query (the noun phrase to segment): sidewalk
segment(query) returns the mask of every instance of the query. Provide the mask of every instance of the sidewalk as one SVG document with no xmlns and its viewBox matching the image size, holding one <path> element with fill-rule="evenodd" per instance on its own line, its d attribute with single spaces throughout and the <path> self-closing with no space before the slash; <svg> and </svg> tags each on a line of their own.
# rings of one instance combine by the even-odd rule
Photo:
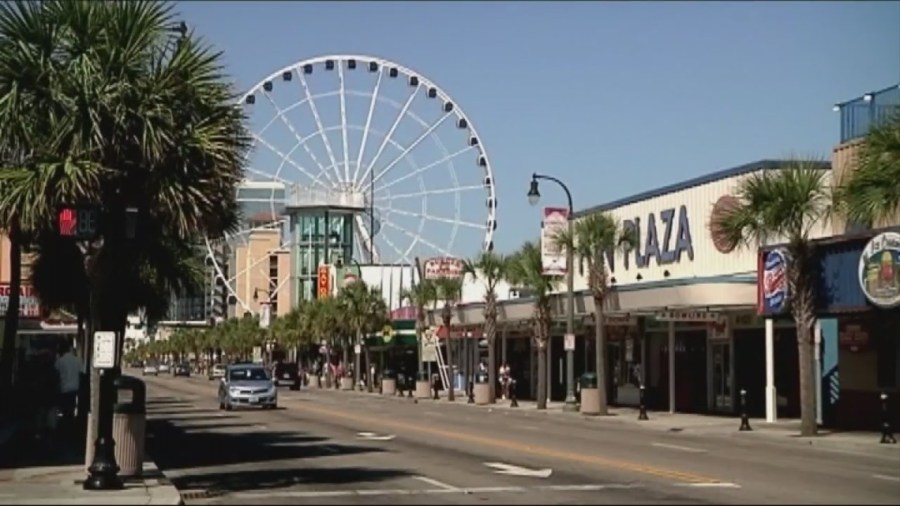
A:
<svg viewBox="0 0 900 506">
<path fill-rule="evenodd" d="M 82 484 L 87 475 L 84 464 L 84 449 L 75 449 L 77 444 L 60 443 L 54 446 L 43 445 L 13 428 L 0 434 L 0 505 L 13 504 L 65 504 L 78 505 L 101 504 L 124 505 L 140 504 L 161 505 L 182 505 L 180 494 L 151 461 L 146 460 L 143 465 L 143 475 L 140 479 L 125 480 L 125 489 L 105 492 L 84 491 Z"/>
<path fill-rule="evenodd" d="M 608 416 L 585 416 L 577 412 L 564 412 L 564 402 L 549 401 L 546 410 L 538 410 L 536 401 L 518 401 L 518 407 L 512 408 L 509 400 L 498 400 L 496 404 L 481 406 L 469 403 L 466 395 L 457 395 L 453 405 L 477 409 L 518 412 L 532 416 L 555 416 L 597 424 L 612 424 L 649 430 L 690 434 L 702 436 L 756 438 L 789 444 L 800 444 L 841 451 L 866 451 L 897 458 L 900 463 L 900 444 L 880 444 L 880 433 L 864 431 L 838 431 L 820 428 L 818 437 L 800 438 L 799 420 L 793 419 L 780 420 L 774 423 L 768 423 L 763 419 L 753 418 L 749 420 L 752 431 L 739 431 L 740 417 L 647 411 L 649 420 L 638 421 L 639 410 L 635 408 L 611 407 Z M 369 396 L 387 400 L 410 402 L 407 397 L 387 396 L 356 391 L 332 391 L 344 394 Z M 418 405 L 451 405 L 443 395 L 440 400 L 418 399 Z"/>
<path fill-rule="evenodd" d="M 152 462 L 144 462 L 142 479 L 126 481 L 124 490 L 104 492 L 83 491 L 82 483 L 86 476 L 83 465 L 51 466 L 0 470 L 0 505 L 27 504 L 57 504 L 80 505 L 100 504 L 121 505 L 177 505 L 182 503 L 180 494 L 165 478 Z"/>
</svg>

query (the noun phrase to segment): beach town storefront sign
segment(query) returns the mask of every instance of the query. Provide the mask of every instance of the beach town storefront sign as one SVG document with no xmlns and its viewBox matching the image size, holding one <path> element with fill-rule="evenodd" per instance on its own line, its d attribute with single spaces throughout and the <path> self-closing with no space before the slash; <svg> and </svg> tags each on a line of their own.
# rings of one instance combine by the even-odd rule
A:
<svg viewBox="0 0 900 506">
<path fill-rule="evenodd" d="M 688 211 L 686 205 L 682 205 L 678 208 L 669 208 L 656 213 L 649 213 L 644 221 L 639 217 L 623 220 L 622 229 L 632 232 L 637 241 L 623 256 L 623 266 L 627 271 L 633 265 L 639 269 L 647 268 L 654 259 L 657 266 L 679 263 L 685 259 L 693 262 L 694 256 L 694 250 Z M 606 254 L 611 271 L 615 272 L 614 252 L 609 250 Z"/>
<path fill-rule="evenodd" d="M 20 309 L 19 314 L 20 318 L 28 318 L 35 319 L 41 317 L 40 302 L 32 285 L 22 285 L 20 292 Z M 5 317 L 9 303 L 10 286 L 7 282 L 0 284 L 0 317 Z"/>
<path fill-rule="evenodd" d="M 860 255 L 859 266 L 859 280 L 861 289 L 871 303 L 879 307 L 887 309 L 900 306 L 900 234 L 893 232 L 885 232 L 874 237 L 869 241 Z"/>
</svg>

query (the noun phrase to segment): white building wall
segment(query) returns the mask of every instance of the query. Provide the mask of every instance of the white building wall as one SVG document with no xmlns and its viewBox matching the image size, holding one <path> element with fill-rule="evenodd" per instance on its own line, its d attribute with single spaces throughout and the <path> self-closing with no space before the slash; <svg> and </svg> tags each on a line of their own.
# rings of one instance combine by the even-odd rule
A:
<svg viewBox="0 0 900 506">
<path fill-rule="evenodd" d="M 640 248 L 643 255 L 646 251 L 649 216 L 654 215 L 660 251 L 675 250 L 680 224 L 686 223 L 689 231 L 693 253 L 693 260 L 686 252 L 682 252 L 680 260 L 664 264 L 658 262 L 654 256 L 645 267 L 636 266 L 634 251 L 629 252 L 627 269 L 623 252 L 616 252 L 614 259 L 614 274 L 618 285 L 622 286 L 667 280 L 671 281 L 755 273 L 757 268 L 756 247 L 739 247 L 727 254 L 717 250 L 712 240 L 709 227 L 713 208 L 719 198 L 725 195 L 733 195 L 741 179 L 750 175 L 746 174 L 717 181 L 626 205 L 607 211 L 622 223 L 640 218 Z M 811 238 L 831 236 L 831 222 L 819 223 L 811 233 Z M 581 276 L 576 269 L 575 290 L 587 289 L 586 272 Z M 661 218 L 664 211 L 674 211 L 670 227 Z M 773 238 L 768 242 L 773 244 L 783 242 L 784 238 Z M 828 170 L 826 183 L 830 185 L 831 174 Z M 639 281 L 635 278 L 639 272 L 643 278 Z M 564 283 L 558 291 L 565 291 Z M 666 245 L 667 232 L 670 237 Z M 668 278 L 663 274 L 669 270 Z"/>
</svg>

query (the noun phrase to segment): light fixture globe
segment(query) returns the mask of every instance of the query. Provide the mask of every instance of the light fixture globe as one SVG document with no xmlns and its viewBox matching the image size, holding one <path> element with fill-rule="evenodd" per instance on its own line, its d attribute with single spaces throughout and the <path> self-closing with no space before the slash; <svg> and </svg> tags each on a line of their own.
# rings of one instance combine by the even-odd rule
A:
<svg viewBox="0 0 900 506">
<path fill-rule="evenodd" d="M 540 193 L 538 187 L 538 181 L 535 179 L 533 179 L 530 184 L 530 188 L 527 195 L 528 199 L 530 205 L 535 205 L 539 202 L 540 198 Z"/>
</svg>

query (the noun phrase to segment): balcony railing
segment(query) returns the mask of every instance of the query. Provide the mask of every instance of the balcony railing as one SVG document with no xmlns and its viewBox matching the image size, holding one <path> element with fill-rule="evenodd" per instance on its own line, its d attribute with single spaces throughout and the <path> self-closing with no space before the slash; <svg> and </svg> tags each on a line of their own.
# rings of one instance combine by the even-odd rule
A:
<svg viewBox="0 0 900 506">
<path fill-rule="evenodd" d="M 834 106 L 840 113 L 840 142 L 844 143 L 859 138 L 864 137 L 873 126 L 892 117 L 893 115 L 900 114 L 900 84 L 876 92 L 868 93 L 855 99 Z"/>
</svg>

